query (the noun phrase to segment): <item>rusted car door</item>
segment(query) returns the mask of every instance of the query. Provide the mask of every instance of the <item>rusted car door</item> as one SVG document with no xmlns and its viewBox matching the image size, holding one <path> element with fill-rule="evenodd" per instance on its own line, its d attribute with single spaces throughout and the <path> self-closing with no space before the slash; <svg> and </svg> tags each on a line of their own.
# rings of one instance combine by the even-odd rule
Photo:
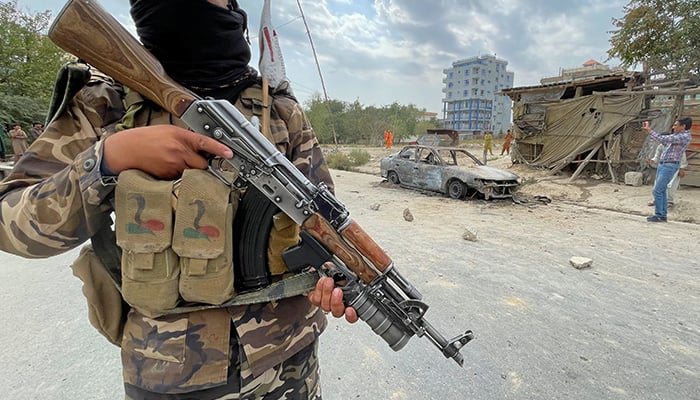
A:
<svg viewBox="0 0 700 400">
<path fill-rule="evenodd" d="M 414 168 L 416 164 L 416 158 L 417 152 L 415 148 L 407 148 L 402 151 L 394 160 L 395 164 L 395 169 L 399 177 L 400 182 L 402 185 L 413 186 L 414 184 L 413 182 Z"/>
<path fill-rule="evenodd" d="M 440 192 L 442 184 L 442 173 L 444 166 L 442 160 L 434 150 L 423 148 L 418 155 L 418 161 L 415 165 L 414 172 L 414 186 L 422 189 Z"/>
</svg>

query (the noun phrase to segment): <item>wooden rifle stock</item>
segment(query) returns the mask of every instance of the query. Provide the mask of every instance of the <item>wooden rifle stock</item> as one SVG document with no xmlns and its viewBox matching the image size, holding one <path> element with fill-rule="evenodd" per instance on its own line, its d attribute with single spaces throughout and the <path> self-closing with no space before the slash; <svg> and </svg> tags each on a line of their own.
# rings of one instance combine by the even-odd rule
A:
<svg viewBox="0 0 700 400">
<path fill-rule="evenodd" d="M 139 43 L 120 23 L 97 3 L 90 0 L 70 0 L 59 13 L 49 30 L 49 37 L 53 42 L 64 50 L 76 56 L 134 90 L 154 101 L 166 110 L 179 117 L 183 114 L 197 96 L 173 81 L 165 72 L 160 62 Z"/>
</svg>

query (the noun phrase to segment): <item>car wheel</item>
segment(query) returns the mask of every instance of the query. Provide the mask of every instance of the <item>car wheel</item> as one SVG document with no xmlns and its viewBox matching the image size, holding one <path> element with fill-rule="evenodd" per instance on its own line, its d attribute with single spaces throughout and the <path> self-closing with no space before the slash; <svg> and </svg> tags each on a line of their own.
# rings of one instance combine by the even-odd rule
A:
<svg viewBox="0 0 700 400">
<path fill-rule="evenodd" d="M 465 184 L 458 180 L 452 180 L 448 185 L 448 194 L 451 198 L 456 199 L 460 199 L 464 197 L 466 193 L 466 188 Z"/>
<path fill-rule="evenodd" d="M 396 172 L 394 171 L 389 171 L 387 175 L 387 178 L 390 183 L 395 184 L 399 184 L 400 182 L 399 178 Z"/>
</svg>

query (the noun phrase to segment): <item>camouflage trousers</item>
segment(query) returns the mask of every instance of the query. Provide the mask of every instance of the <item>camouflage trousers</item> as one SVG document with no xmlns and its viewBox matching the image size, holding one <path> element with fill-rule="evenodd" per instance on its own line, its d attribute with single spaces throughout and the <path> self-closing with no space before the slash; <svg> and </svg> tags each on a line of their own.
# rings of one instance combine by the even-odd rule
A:
<svg viewBox="0 0 700 400">
<path fill-rule="evenodd" d="M 125 383 L 126 400 L 275 400 L 322 400 L 321 393 L 317 354 L 318 341 L 316 341 L 282 363 L 266 371 L 257 377 L 253 376 L 242 350 L 237 343 L 231 345 L 231 360 L 238 360 L 237 366 L 230 366 L 227 384 L 217 387 L 189 393 L 173 394 L 162 394 L 150 392 Z"/>
</svg>

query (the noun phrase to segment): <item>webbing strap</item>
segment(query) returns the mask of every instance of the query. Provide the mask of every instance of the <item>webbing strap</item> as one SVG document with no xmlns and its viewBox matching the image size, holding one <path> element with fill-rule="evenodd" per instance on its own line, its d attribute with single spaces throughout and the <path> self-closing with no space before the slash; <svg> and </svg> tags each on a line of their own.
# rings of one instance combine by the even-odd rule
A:
<svg viewBox="0 0 700 400">
<path fill-rule="evenodd" d="M 183 306 L 170 310 L 164 310 L 162 315 L 171 315 L 216 308 L 220 308 L 268 302 L 304 294 L 316 287 L 317 282 L 320 277 L 319 272 L 313 271 L 306 271 L 281 280 L 256 291 L 239 294 L 234 297 L 230 300 L 220 305 L 205 305 Z"/>
</svg>

